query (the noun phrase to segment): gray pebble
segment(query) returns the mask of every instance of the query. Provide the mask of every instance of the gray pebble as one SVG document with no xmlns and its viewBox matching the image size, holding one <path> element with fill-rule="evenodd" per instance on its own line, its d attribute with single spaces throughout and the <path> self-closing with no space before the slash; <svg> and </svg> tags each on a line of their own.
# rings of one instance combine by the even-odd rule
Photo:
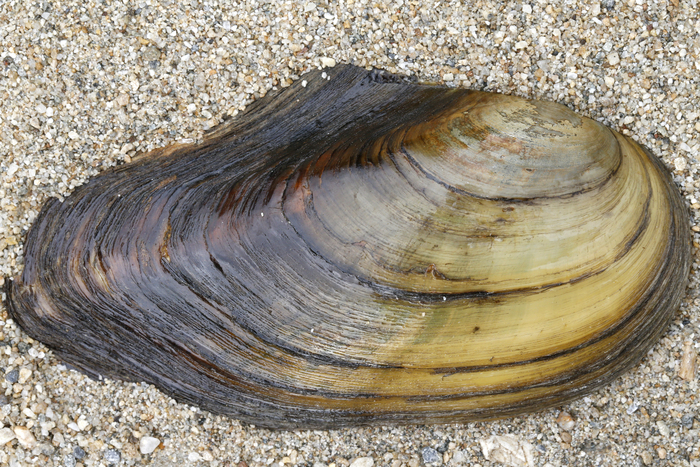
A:
<svg viewBox="0 0 700 467">
<path fill-rule="evenodd" d="M 458 450 L 453 455 L 451 460 L 452 464 L 457 464 L 466 463 L 468 462 L 468 458 L 464 451 Z"/>
<path fill-rule="evenodd" d="M 690 429 L 693 425 L 693 415 L 687 414 L 686 414 L 682 416 L 681 421 L 681 425 L 686 428 Z"/>
<path fill-rule="evenodd" d="M 585 440 L 579 447 L 580 450 L 584 452 L 593 452 L 598 450 L 599 448 L 597 444 L 592 440 L 588 439 L 590 440 Z"/>
<path fill-rule="evenodd" d="M 17 382 L 19 378 L 19 370 L 17 369 L 13 369 L 12 371 L 8 372 L 5 376 L 5 380 L 8 382 L 13 384 Z"/>
<path fill-rule="evenodd" d="M 449 438 L 445 438 L 434 448 L 440 453 L 444 453 L 448 450 L 449 446 L 450 440 Z"/>
<path fill-rule="evenodd" d="M 151 46 L 153 47 L 148 47 L 145 51 L 143 55 L 144 60 L 147 61 L 152 61 L 157 60 L 159 59 L 161 54 L 160 50 L 155 47 Z"/>
<path fill-rule="evenodd" d="M 112 464 L 116 464 L 120 462 L 121 458 L 120 452 L 114 449 L 110 449 L 106 451 L 104 455 L 104 459 L 107 463 Z"/>
<path fill-rule="evenodd" d="M 73 448 L 73 456 L 78 460 L 80 460 L 84 458 L 86 454 L 86 453 L 81 447 L 77 446 Z"/>
<path fill-rule="evenodd" d="M 600 5 L 608 10 L 612 10 L 615 6 L 615 0 L 603 0 Z"/>
<path fill-rule="evenodd" d="M 63 463 L 64 467 L 75 467 L 76 465 L 76 461 L 75 457 L 71 454 L 67 454 L 69 455 L 64 456 Z"/>
<path fill-rule="evenodd" d="M 429 463 L 436 463 L 441 462 L 441 457 L 438 452 L 433 447 L 427 447 L 422 450 L 422 456 L 424 463 L 428 464 Z"/>
</svg>

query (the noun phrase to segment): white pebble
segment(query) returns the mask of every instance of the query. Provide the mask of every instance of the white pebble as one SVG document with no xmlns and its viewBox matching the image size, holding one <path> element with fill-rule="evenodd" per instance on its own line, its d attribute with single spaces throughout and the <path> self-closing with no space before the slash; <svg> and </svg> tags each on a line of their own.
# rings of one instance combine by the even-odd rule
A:
<svg viewBox="0 0 700 467">
<path fill-rule="evenodd" d="M 614 52 L 609 54 L 608 54 L 607 58 L 608 62 L 611 66 L 614 66 L 620 63 L 620 58 L 618 53 Z"/>
<path fill-rule="evenodd" d="M 2 428 L 4 429 L 0 429 L 0 446 L 3 446 L 9 442 L 16 438 L 16 436 L 14 432 L 9 428 Z"/>
<path fill-rule="evenodd" d="M 14 432 L 18 440 L 22 446 L 27 447 L 32 447 L 36 444 L 36 440 L 33 434 L 25 427 L 19 426 L 14 427 Z"/>
<path fill-rule="evenodd" d="M 687 166 L 687 162 L 685 158 L 681 157 L 676 157 L 673 162 L 676 170 L 681 171 L 685 170 Z"/>
<path fill-rule="evenodd" d="M 634 401 L 633 401 L 627 409 L 626 412 L 631 415 L 632 414 L 636 412 L 639 408 L 639 404 L 636 400 Z"/>
<path fill-rule="evenodd" d="M 80 430 L 81 431 L 86 429 L 89 425 L 89 424 L 86 419 L 82 416 L 78 418 L 77 425 Z"/>
<path fill-rule="evenodd" d="M 118 106 L 126 106 L 128 103 L 130 98 L 128 94 L 122 93 L 116 98 L 116 102 Z"/>
<path fill-rule="evenodd" d="M 372 467 L 374 464 L 374 460 L 370 457 L 362 457 L 355 459 L 350 465 L 350 467 Z"/>
<path fill-rule="evenodd" d="M 26 368 L 21 368 L 19 372 L 19 377 L 18 381 L 20 384 L 24 384 L 31 376 L 32 372 L 30 369 Z"/>
<path fill-rule="evenodd" d="M 67 424 L 67 427 L 74 431 L 79 432 L 80 430 L 79 426 L 74 422 L 71 422 Z"/>
<path fill-rule="evenodd" d="M 160 440 L 156 438 L 148 436 L 143 436 L 139 443 L 139 447 L 141 454 L 149 454 L 153 452 L 160 444 Z"/>
<path fill-rule="evenodd" d="M 336 61 L 332 58 L 326 57 L 322 57 L 321 56 L 320 61 L 323 67 L 331 67 L 331 68 L 336 66 Z"/>
</svg>

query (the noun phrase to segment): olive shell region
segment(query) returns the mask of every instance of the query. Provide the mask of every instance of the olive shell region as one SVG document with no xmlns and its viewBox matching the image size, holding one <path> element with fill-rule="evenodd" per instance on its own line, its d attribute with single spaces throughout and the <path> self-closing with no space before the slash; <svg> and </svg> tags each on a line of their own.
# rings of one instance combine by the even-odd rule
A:
<svg viewBox="0 0 700 467">
<path fill-rule="evenodd" d="M 335 428 L 354 425 L 456 422 L 509 416 L 562 403 L 598 388 L 635 364 L 661 336 L 685 292 L 690 256 L 689 217 L 675 185 L 659 160 L 635 142 L 558 104 L 470 90 L 415 84 L 402 77 L 347 65 L 306 74 L 303 81 L 252 104 L 246 112 L 216 129 L 201 144 L 173 146 L 150 153 L 95 177 L 61 202 L 49 199 L 26 238 L 24 274 L 6 283 L 9 314 L 32 337 L 45 343 L 62 359 L 90 374 L 151 383 L 183 402 L 270 428 Z"/>
</svg>

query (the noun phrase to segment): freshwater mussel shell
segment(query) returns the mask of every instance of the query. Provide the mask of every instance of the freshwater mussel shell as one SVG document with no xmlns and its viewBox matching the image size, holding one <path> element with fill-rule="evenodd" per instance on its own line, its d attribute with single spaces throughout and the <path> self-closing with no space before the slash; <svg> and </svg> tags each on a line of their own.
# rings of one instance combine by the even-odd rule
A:
<svg viewBox="0 0 700 467">
<path fill-rule="evenodd" d="M 88 373 L 152 383 L 179 400 L 263 426 L 278 428 L 335 428 L 348 425 L 451 422 L 507 416 L 562 403 L 603 385 L 637 362 L 663 332 L 684 294 L 690 255 L 687 213 L 676 188 L 660 162 L 637 143 L 561 105 L 486 92 L 413 84 L 397 76 L 348 66 L 310 73 L 286 90 L 256 102 L 245 113 L 213 132 L 201 144 L 164 148 L 97 176 L 61 202 L 48 200 L 27 237 L 24 273 L 6 286 L 10 314 L 29 335 L 47 344 L 63 359 Z"/>
</svg>

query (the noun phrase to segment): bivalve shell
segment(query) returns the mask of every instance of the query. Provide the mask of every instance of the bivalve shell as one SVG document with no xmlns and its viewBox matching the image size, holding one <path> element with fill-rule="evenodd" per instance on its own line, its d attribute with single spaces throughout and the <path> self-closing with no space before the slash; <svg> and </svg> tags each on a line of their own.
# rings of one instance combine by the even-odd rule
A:
<svg viewBox="0 0 700 467">
<path fill-rule="evenodd" d="M 408 83 L 404 78 L 346 65 L 304 76 L 305 82 L 254 103 L 244 115 L 214 131 L 200 144 L 161 149 L 95 177 L 63 201 L 49 200 L 27 236 L 25 272 L 6 286 L 10 315 L 33 337 L 47 344 L 62 358 L 89 373 L 152 383 L 182 401 L 263 426 L 278 428 L 335 428 L 348 425 L 453 422 L 506 416 L 560 404 L 605 384 L 638 361 L 661 335 L 684 294 L 690 259 L 688 217 L 680 195 L 662 164 L 638 143 L 560 105 L 498 94 Z"/>
</svg>

